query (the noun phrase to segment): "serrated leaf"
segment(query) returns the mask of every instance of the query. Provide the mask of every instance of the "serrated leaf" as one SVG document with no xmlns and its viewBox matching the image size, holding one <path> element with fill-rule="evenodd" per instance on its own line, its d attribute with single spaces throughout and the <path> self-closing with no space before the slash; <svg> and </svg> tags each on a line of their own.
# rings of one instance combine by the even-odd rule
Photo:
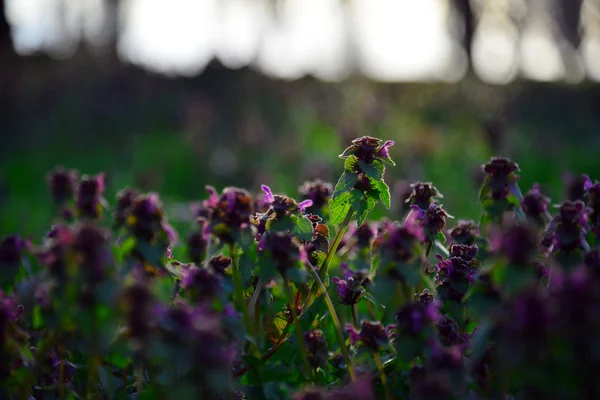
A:
<svg viewBox="0 0 600 400">
<path fill-rule="evenodd" d="M 358 208 L 356 209 L 357 215 L 357 225 L 360 226 L 365 220 L 368 215 L 373 209 L 378 202 L 378 198 L 376 193 L 371 192 L 366 195 L 361 196 L 360 200 L 358 200 Z"/>
<path fill-rule="evenodd" d="M 330 217 L 329 224 L 334 225 L 341 223 L 345 218 L 347 214 L 350 210 L 351 204 L 351 192 L 345 192 L 337 197 L 330 200 Z"/>
<path fill-rule="evenodd" d="M 345 158 L 355 153 L 358 149 L 359 148 L 355 145 L 350 145 L 352 146 L 347 147 L 342 154 L 339 155 L 340 158 Z"/>
<path fill-rule="evenodd" d="M 390 209 L 391 205 L 391 199 L 390 190 L 388 186 L 383 180 L 380 180 L 375 182 L 371 182 L 375 187 L 378 192 L 378 194 L 379 198 L 384 205 L 387 209 Z"/>
<path fill-rule="evenodd" d="M 344 193 L 346 193 L 353 189 L 354 185 L 358 182 L 358 175 L 348 171 L 344 171 L 340 177 L 335 187 L 334 192 L 332 196 L 330 201 L 338 197 Z"/>
<path fill-rule="evenodd" d="M 369 163 L 362 160 L 358 160 L 358 165 L 362 172 L 366 174 L 368 177 L 378 181 L 382 180 L 385 172 L 385 167 L 382 161 L 378 159 L 374 159 Z"/>
<path fill-rule="evenodd" d="M 293 224 L 292 234 L 302 240 L 308 241 L 312 239 L 313 234 L 313 230 L 312 223 L 308 218 L 304 217 L 299 217 L 295 215 L 291 215 L 291 217 Z"/>
<path fill-rule="evenodd" d="M 359 161 L 357 157 L 353 155 L 352 155 L 346 159 L 344 163 L 344 167 L 346 171 L 350 173 L 355 174 L 358 172 L 357 169 L 357 165 Z"/>
</svg>

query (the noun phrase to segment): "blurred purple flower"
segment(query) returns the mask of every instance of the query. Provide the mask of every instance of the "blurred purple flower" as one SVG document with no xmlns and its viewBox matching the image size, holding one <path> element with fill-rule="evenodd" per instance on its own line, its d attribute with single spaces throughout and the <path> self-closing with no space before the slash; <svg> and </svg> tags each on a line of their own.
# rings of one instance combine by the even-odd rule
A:
<svg viewBox="0 0 600 400">
<path fill-rule="evenodd" d="M 423 210 L 427 210 L 431 204 L 435 202 L 437 198 L 443 198 L 443 196 L 438 190 L 431 182 L 417 182 L 410 185 L 412 191 L 409 197 L 406 202 L 417 206 Z"/>
<path fill-rule="evenodd" d="M 381 348 L 387 346 L 389 339 L 388 332 L 384 325 L 377 321 L 373 322 L 365 320 L 361 322 L 359 331 L 351 325 L 346 325 L 346 330 L 349 334 L 351 345 L 361 344 L 373 351 L 377 351 Z"/>
<path fill-rule="evenodd" d="M 76 184 L 77 184 L 77 170 L 67 170 L 61 166 L 58 166 L 47 175 L 47 180 L 53 201 L 58 205 L 61 205 L 72 198 L 74 194 Z"/>
</svg>

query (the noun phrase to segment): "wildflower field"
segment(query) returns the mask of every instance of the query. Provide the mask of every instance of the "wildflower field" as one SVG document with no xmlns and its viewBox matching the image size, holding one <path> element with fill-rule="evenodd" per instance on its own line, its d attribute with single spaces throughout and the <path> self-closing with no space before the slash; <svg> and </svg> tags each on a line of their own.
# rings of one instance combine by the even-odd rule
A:
<svg viewBox="0 0 600 400">
<path fill-rule="evenodd" d="M 481 161 L 478 219 L 469 220 L 442 205 L 446 199 L 432 182 L 413 182 L 403 196 L 389 188 L 384 172 L 394 168 L 394 143 L 363 135 L 341 150 L 338 182 L 315 181 L 298 182 L 298 193 L 281 194 L 276 186 L 208 188 L 206 198 L 192 205 L 192 217 L 178 230 L 171 225 L 158 193 L 145 193 L 134 187 L 124 187 L 114 199 L 105 198 L 105 174 L 84 175 L 59 166 L 47 175 L 48 193 L 54 208 L 54 218 L 43 237 L 4 236 L 0 245 L 0 398 L 15 399 L 387 399 L 599 399 L 600 348 L 596 339 L 600 331 L 600 185 L 586 175 L 574 176 L 566 183 L 566 199 L 559 204 L 542 194 L 538 185 L 519 187 L 520 175 L 529 175 L 514 161 L 500 156 Z M 376 205 L 399 210 L 398 220 L 370 218 Z"/>
</svg>

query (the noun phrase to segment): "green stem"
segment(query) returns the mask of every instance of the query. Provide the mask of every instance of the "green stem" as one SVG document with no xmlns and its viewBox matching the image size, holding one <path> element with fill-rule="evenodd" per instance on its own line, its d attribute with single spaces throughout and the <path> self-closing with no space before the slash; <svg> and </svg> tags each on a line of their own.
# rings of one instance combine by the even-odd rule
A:
<svg viewBox="0 0 600 400">
<path fill-rule="evenodd" d="M 378 352 L 376 351 L 372 354 L 374 354 L 374 358 L 379 372 L 382 385 L 384 388 L 385 394 L 385 398 L 388 400 L 392 400 L 393 398 L 391 394 L 390 389 L 388 385 L 387 380 L 382 362 Z"/>
<path fill-rule="evenodd" d="M 339 320 L 335 308 L 331 299 L 324 284 L 319 275 L 314 269 L 310 267 L 307 268 L 315 280 L 315 283 L 320 289 L 323 293 L 327 307 L 329 311 L 330 316 L 334 324 L 337 336 L 341 351 L 347 364 L 349 373 L 352 381 L 356 381 L 356 375 L 352 365 L 352 361 L 350 357 L 347 349 Z"/>
<path fill-rule="evenodd" d="M 356 305 L 354 304 L 355 305 L 351 305 L 351 310 L 353 325 L 358 328 L 358 321 L 356 309 Z"/>
<path fill-rule="evenodd" d="M 293 319 L 298 341 L 299 348 L 303 361 L 306 373 L 307 379 L 312 379 L 311 375 L 312 371 L 306 352 L 306 348 L 304 338 L 300 321 L 297 317 L 296 307 L 294 303 L 294 300 L 290 285 L 286 278 L 284 276 L 284 285 L 290 311 Z"/>
<path fill-rule="evenodd" d="M 136 369 L 136 385 L 137 395 L 139 396 L 143 389 L 143 365 L 140 363 Z"/>
<path fill-rule="evenodd" d="M 63 399 L 65 394 L 64 387 L 64 370 L 65 372 L 64 364 L 65 360 L 60 360 L 59 369 L 59 393 L 60 399 Z"/>
<path fill-rule="evenodd" d="M 319 271 L 318 275 L 321 280 L 326 276 L 329 266 L 333 258 L 347 228 L 352 217 L 354 213 L 351 208 L 346 215 L 335 237 L 328 250 L 328 253 Z M 305 301 L 305 309 L 311 304 L 312 300 L 320 286 L 315 283 L 312 287 Z"/>
<path fill-rule="evenodd" d="M 243 323 L 247 334 L 251 334 L 253 331 L 251 324 L 251 320 L 243 291 L 243 284 L 241 280 L 241 275 L 238 264 L 238 260 L 234 252 L 235 250 L 235 244 L 230 244 L 229 248 L 230 256 L 232 260 L 232 275 L 234 286 L 234 295 L 235 301 L 240 309 L 242 310 Z M 251 343 L 251 347 L 256 357 L 260 359 L 260 351 L 254 343 Z"/>
<path fill-rule="evenodd" d="M 338 247 L 353 215 L 355 213 L 351 208 L 346 215 L 335 237 L 328 250 L 328 253 L 319 271 L 319 278 L 323 279 L 328 270 L 329 265 L 334 257 Z"/>
</svg>

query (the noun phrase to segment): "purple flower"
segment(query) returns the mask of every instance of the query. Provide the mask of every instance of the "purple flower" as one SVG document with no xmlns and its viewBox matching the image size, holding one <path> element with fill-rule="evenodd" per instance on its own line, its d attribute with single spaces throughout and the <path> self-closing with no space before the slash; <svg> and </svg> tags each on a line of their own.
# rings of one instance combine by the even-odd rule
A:
<svg viewBox="0 0 600 400">
<path fill-rule="evenodd" d="M 277 269 L 284 277 L 289 269 L 299 266 L 299 263 L 305 262 L 307 257 L 297 240 L 288 233 L 276 232 L 271 232 L 264 236 L 259 243 L 259 251 L 266 251 L 275 263 Z"/>
<path fill-rule="evenodd" d="M 390 164 L 395 165 L 389 156 L 388 148 L 395 144 L 393 141 L 386 141 L 384 145 L 380 145 L 382 139 L 366 136 L 352 140 L 352 145 L 345 149 L 345 151 L 338 157 L 342 158 L 346 158 L 353 155 L 364 162 L 371 163 L 376 158 L 383 160 Z"/>
<path fill-rule="evenodd" d="M 494 252 L 497 251 L 503 254 L 511 264 L 523 266 L 527 265 L 535 254 L 537 249 L 538 239 L 536 231 L 528 225 L 517 224 L 513 224 L 506 229 L 497 239 L 493 240 L 489 250 Z"/>
<path fill-rule="evenodd" d="M 399 223 L 395 223 L 387 228 L 380 236 L 377 240 L 380 249 L 382 260 L 395 264 L 399 263 L 409 263 L 418 260 L 421 243 L 424 239 L 422 226 L 410 224 L 399 225 Z M 394 267 L 393 273 L 398 273 L 402 275 L 403 272 Z"/>
<path fill-rule="evenodd" d="M 355 280 L 353 276 L 349 276 L 346 281 L 334 276 L 333 281 L 336 285 L 339 298 L 341 304 L 348 305 L 353 305 L 359 302 L 365 292 L 363 285 L 363 281 Z"/>
<path fill-rule="evenodd" d="M 274 198 L 271 190 L 268 186 L 264 185 L 261 185 L 261 189 L 265 192 L 264 201 L 267 204 L 273 203 L 274 202 Z"/>
<path fill-rule="evenodd" d="M 193 265 L 184 269 L 181 283 L 183 287 L 190 296 L 194 303 L 198 303 L 211 300 L 215 298 L 222 288 L 220 278 L 212 269 L 206 268 L 200 268 Z"/>
<path fill-rule="evenodd" d="M 454 227 L 450 230 L 450 235 L 453 241 L 458 244 L 473 245 L 479 236 L 479 229 L 473 220 L 459 220 Z"/>
<path fill-rule="evenodd" d="M 217 256 L 215 256 L 210 259 L 208 265 L 218 274 L 224 277 L 226 269 L 231 265 L 232 261 L 232 259 L 228 257 L 221 255 Z"/>
<path fill-rule="evenodd" d="M 589 247 L 585 239 L 585 234 L 587 233 L 589 209 L 586 209 L 584 203 L 580 201 L 573 202 L 569 201 L 565 201 L 560 207 L 559 213 L 552 222 L 553 230 L 548 232 L 552 244 L 552 248 L 555 253 L 569 253 L 578 250 L 584 250 Z"/>
<path fill-rule="evenodd" d="M 135 188 L 126 188 L 118 192 L 116 199 L 115 209 L 113 213 L 114 222 L 117 227 L 119 227 L 125 224 L 127 216 L 130 211 L 130 209 L 133 205 L 136 198 L 142 194 Z"/>
<path fill-rule="evenodd" d="M 378 156 L 383 159 L 388 159 L 389 157 L 389 147 L 393 146 L 396 143 L 393 141 L 389 140 L 385 142 L 384 145 L 379 148 L 377 152 Z"/>
<path fill-rule="evenodd" d="M 592 183 L 588 175 L 583 174 L 577 175 L 568 174 L 564 178 L 565 183 L 566 187 L 566 192 L 567 200 L 574 202 L 579 200 L 584 201 L 586 196 L 586 192 L 592 187 Z"/>
<path fill-rule="evenodd" d="M 318 179 L 314 181 L 308 181 L 303 184 L 299 189 L 300 194 L 302 195 L 304 200 L 310 200 L 313 202 L 312 206 L 312 210 L 308 210 L 306 211 L 314 212 L 318 213 L 323 207 L 327 205 L 331 196 L 333 192 L 332 184 L 324 182 Z"/>
<path fill-rule="evenodd" d="M 409 197 L 406 202 L 417 206 L 423 210 L 427 210 L 431 204 L 433 204 L 437 198 L 443 198 L 443 196 L 438 190 L 431 182 L 417 182 L 410 185 L 412 191 Z"/>
<path fill-rule="evenodd" d="M 445 260 L 439 255 L 440 262 L 437 267 L 436 279 L 439 283 L 438 290 L 438 295 L 441 300 L 448 300 L 457 302 L 461 302 L 469 288 L 475 281 L 478 265 L 477 260 L 473 258 L 477 251 L 477 246 L 453 245 L 450 250 L 451 256 Z"/>
<path fill-rule="evenodd" d="M 47 175 L 47 180 L 53 200 L 57 205 L 61 205 L 73 197 L 77 179 L 77 171 L 73 170 L 66 170 L 61 166 L 59 166 Z"/>
<path fill-rule="evenodd" d="M 375 237 L 376 231 L 374 225 L 368 222 L 364 222 L 363 224 L 356 229 L 353 236 L 355 236 L 357 240 L 357 246 L 361 249 L 370 249 L 373 241 Z"/>
<path fill-rule="evenodd" d="M 350 342 L 352 345 L 361 344 L 373 351 L 377 351 L 381 348 L 388 345 L 389 338 L 388 333 L 384 325 L 379 322 L 362 321 L 360 325 L 360 330 L 356 330 L 353 326 L 349 325 L 346 326 L 346 330 L 349 334 L 350 338 Z"/>
<path fill-rule="evenodd" d="M 224 189 L 217 203 L 211 212 L 209 228 L 212 233 L 225 243 L 230 243 L 234 241 L 234 237 L 242 230 L 247 229 L 250 225 L 250 218 L 254 211 L 254 202 L 249 193 L 245 190 L 232 187 L 228 187 Z"/>
<path fill-rule="evenodd" d="M 492 157 L 488 163 L 483 165 L 482 167 L 487 176 L 486 181 L 483 185 L 488 185 L 490 190 L 492 199 L 505 199 L 509 194 L 519 178 L 516 173 L 520 171 L 518 164 L 507 158 L 501 157 Z"/>
<path fill-rule="evenodd" d="M 547 207 L 550 202 L 549 198 L 541 194 L 538 184 L 534 184 L 532 188 L 524 197 L 521 202 L 521 206 L 525 215 L 540 225 L 545 225 L 548 214 Z"/>
<path fill-rule="evenodd" d="M 144 342 L 150 333 L 152 326 L 153 317 L 152 312 L 154 299 L 150 290 L 143 283 L 134 283 L 126 288 L 122 295 L 122 303 L 129 332 L 129 336 L 134 339 Z"/>
<path fill-rule="evenodd" d="M 27 246 L 26 242 L 20 237 L 16 235 L 11 235 L 3 238 L 0 244 L 0 268 L 7 269 L 13 269 L 17 270 L 21 263 L 21 259 L 23 251 Z"/>
<path fill-rule="evenodd" d="M 403 337 L 417 337 L 423 334 L 427 327 L 432 328 L 439 318 L 438 304 L 434 301 L 428 302 L 415 301 L 404 305 L 396 314 L 395 317 L 397 324 L 397 331 L 401 341 Z"/>
<path fill-rule="evenodd" d="M 78 257 L 81 267 L 85 268 L 81 270 L 87 274 L 91 282 L 96 282 L 103 281 L 109 275 L 105 268 L 111 263 L 112 257 L 108 240 L 109 237 L 107 232 L 96 226 L 91 224 L 83 224 L 76 226 L 74 233 L 74 240 L 72 245 L 72 249 Z"/>
<path fill-rule="evenodd" d="M 420 209 L 417 205 L 412 206 L 413 209 L 406 219 L 407 223 L 414 221 L 414 223 L 420 224 L 425 229 L 425 240 L 433 242 L 437 239 L 438 233 L 442 232 L 446 225 L 446 218 L 454 218 L 443 209 L 442 205 L 440 205 L 433 203 L 425 210 Z"/>
<path fill-rule="evenodd" d="M 147 242 L 153 242 L 163 235 L 169 243 L 175 242 L 177 238 L 176 232 L 173 229 L 167 222 L 162 208 L 162 204 L 157 193 L 148 193 L 148 194 L 137 196 L 130 207 L 126 220 L 126 225 L 131 235 L 140 240 Z"/>
<path fill-rule="evenodd" d="M 81 179 L 76 188 L 76 205 L 78 216 L 91 219 L 96 219 L 100 217 L 104 201 L 103 195 L 105 188 L 105 177 L 103 172 L 94 176 L 84 175 Z"/>
<path fill-rule="evenodd" d="M 191 260 L 196 264 L 201 264 L 205 257 L 208 244 L 210 239 L 207 234 L 201 231 L 195 231 L 190 234 L 187 239 L 187 246 L 188 254 Z"/>
<path fill-rule="evenodd" d="M 311 330 L 304 333 L 304 339 L 307 353 L 309 361 L 312 367 L 316 368 L 318 367 L 325 368 L 329 357 L 326 339 L 322 331 L 318 330 Z"/>
</svg>

